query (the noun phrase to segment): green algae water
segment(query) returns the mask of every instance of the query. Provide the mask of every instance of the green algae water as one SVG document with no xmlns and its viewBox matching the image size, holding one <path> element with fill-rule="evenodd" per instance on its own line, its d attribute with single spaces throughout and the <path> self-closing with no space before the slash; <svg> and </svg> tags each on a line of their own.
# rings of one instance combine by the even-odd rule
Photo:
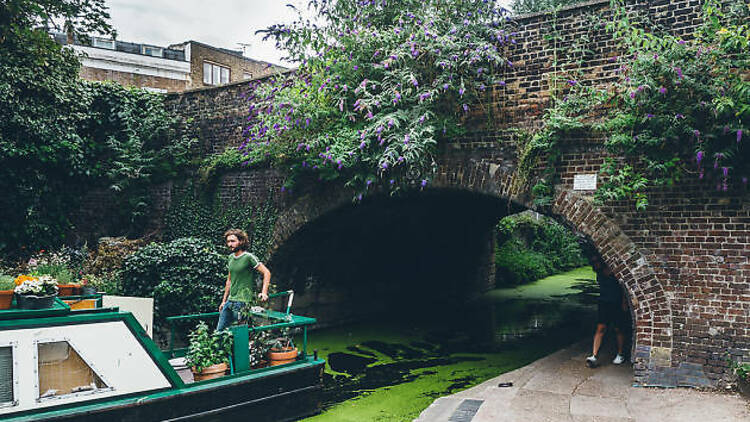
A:
<svg viewBox="0 0 750 422">
<path fill-rule="evenodd" d="M 597 291 L 594 273 L 589 266 L 515 288 L 491 290 L 479 300 L 464 306 L 437 305 L 427 311 L 412 312 L 408 309 L 399 309 L 398 313 L 380 317 L 368 322 L 316 331 L 311 334 L 308 350 L 316 349 L 327 362 L 324 378 L 323 413 L 304 420 L 310 422 L 411 421 L 437 398 L 471 387 L 505 372 L 518 368 L 581 339 L 592 332 Z"/>
</svg>

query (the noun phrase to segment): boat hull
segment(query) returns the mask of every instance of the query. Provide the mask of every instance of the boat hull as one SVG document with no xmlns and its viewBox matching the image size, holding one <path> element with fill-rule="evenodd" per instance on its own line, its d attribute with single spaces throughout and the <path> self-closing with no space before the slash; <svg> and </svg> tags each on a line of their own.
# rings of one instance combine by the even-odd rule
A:
<svg viewBox="0 0 750 422">
<path fill-rule="evenodd" d="M 124 403 L 102 403 L 64 409 L 51 409 L 43 413 L 25 415 L 24 420 L 58 421 L 119 421 L 128 422 L 167 421 L 231 421 L 250 420 L 254 422 L 291 421 L 319 413 L 323 365 L 321 360 L 312 365 L 307 365 L 257 377 L 244 379 L 240 376 L 229 376 L 225 379 L 208 381 L 192 385 L 176 393 L 169 391 L 149 395 L 139 399 L 132 398 Z"/>
</svg>

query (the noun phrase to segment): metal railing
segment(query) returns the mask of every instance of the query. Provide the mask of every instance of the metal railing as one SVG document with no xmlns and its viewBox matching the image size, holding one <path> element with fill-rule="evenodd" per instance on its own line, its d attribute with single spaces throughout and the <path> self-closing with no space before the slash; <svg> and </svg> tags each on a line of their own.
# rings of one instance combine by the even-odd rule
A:
<svg viewBox="0 0 750 422">
<path fill-rule="evenodd" d="M 316 319 L 308 317 L 291 314 L 290 310 L 293 302 L 294 292 L 291 290 L 281 292 L 269 295 L 269 300 L 275 298 L 288 296 L 284 312 L 274 311 L 269 309 L 255 310 L 249 310 L 248 315 L 251 317 L 263 318 L 272 323 L 255 326 L 250 326 L 246 324 L 241 324 L 230 328 L 234 330 L 247 330 L 246 334 L 272 330 L 288 328 L 302 328 L 302 343 L 301 358 L 307 357 L 307 327 L 316 323 Z M 179 322 L 211 319 L 219 316 L 220 312 L 208 312 L 167 317 L 166 320 L 169 325 L 169 347 L 163 351 L 169 358 L 180 356 L 184 356 L 188 348 L 175 348 L 176 324 Z M 234 351 L 248 350 L 249 344 L 235 345 Z M 239 336 L 235 335 L 235 338 L 243 338 L 243 336 Z M 234 364 L 232 364 L 232 372 L 234 372 Z"/>
</svg>

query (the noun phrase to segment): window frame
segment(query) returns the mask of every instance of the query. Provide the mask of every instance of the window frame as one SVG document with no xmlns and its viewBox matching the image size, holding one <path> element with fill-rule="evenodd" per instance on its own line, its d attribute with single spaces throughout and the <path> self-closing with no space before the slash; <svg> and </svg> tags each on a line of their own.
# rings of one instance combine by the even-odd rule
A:
<svg viewBox="0 0 750 422">
<path fill-rule="evenodd" d="M 216 86 L 231 83 L 231 68 L 208 60 L 203 60 L 203 71 L 202 80 L 205 85 L 212 86 Z M 226 70 L 227 80 L 226 82 L 221 82 L 222 76 L 222 70 Z M 206 82 L 206 65 L 208 65 L 210 70 L 208 74 L 209 78 L 211 82 Z M 218 81 L 214 79 L 215 69 L 218 69 L 218 73 L 215 74 L 218 76 Z"/>
<path fill-rule="evenodd" d="M 57 400 L 62 400 L 84 396 L 100 394 L 115 391 L 115 389 L 112 385 L 96 368 L 89 360 L 87 360 L 73 344 L 69 337 L 55 337 L 51 338 L 37 339 L 33 341 L 33 350 L 34 366 L 36 375 L 34 381 L 35 399 L 37 403 L 42 403 Z M 91 391 L 83 391 L 47 397 L 40 397 L 39 361 L 39 344 L 62 342 L 65 341 L 69 347 L 73 349 L 84 363 L 102 380 L 107 387 L 98 389 Z"/>
<path fill-rule="evenodd" d="M 114 50 L 116 49 L 116 45 L 115 41 L 116 40 L 99 37 L 92 37 L 92 46 L 96 48 L 108 49 L 109 50 Z M 97 45 L 97 43 L 105 43 L 108 45 L 101 45 Z"/>
<path fill-rule="evenodd" d="M 163 58 L 164 54 L 164 48 L 162 47 L 147 45 L 142 45 L 141 53 L 146 56 L 154 57 Z M 147 53 L 147 49 L 150 49 L 154 51 L 158 51 L 159 53 L 158 55 L 154 54 L 151 54 Z"/>
<path fill-rule="evenodd" d="M 12 388 L 13 396 L 13 400 L 8 402 L 0 402 L 0 408 L 16 407 L 19 403 L 19 396 L 18 362 L 17 358 L 18 342 L 14 340 L 9 341 L 0 341 L 0 347 L 11 347 L 11 354 L 13 373 L 12 380 L 13 390 Z"/>
</svg>

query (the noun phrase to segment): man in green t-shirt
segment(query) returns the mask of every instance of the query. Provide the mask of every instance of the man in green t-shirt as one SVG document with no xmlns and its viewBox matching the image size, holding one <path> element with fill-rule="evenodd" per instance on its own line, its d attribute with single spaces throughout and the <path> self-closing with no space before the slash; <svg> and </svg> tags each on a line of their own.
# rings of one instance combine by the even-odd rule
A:
<svg viewBox="0 0 750 422">
<path fill-rule="evenodd" d="M 233 322 L 237 317 L 236 313 L 248 303 L 252 301 L 255 289 L 255 270 L 263 275 L 262 292 L 258 295 L 262 302 L 267 300 L 271 273 L 256 256 L 247 251 L 249 243 L 247 234 L 241 230 L 233 229 L 227 231 L 224 236 L 227 245 L 232 252 L 229 256 L 227 265 L 228 275 L 222 300 L 219 310 L 220 314 L 217 331 L 225 328 Z"/>
</svg>

